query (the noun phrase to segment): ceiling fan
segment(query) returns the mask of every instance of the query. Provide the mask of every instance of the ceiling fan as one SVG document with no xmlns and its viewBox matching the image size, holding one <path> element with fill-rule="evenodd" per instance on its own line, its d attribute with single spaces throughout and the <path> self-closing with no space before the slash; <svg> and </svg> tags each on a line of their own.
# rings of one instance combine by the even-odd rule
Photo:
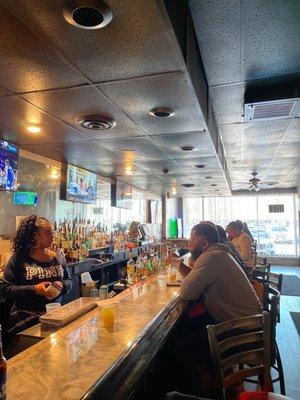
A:
<svg viewBox="0 0 300 400">
<path fill-rule="evenodd" d="M 262 189 L 261 185 L 267 185 L 271 186 L 278 183 L 279 182 L 271 181 L 267 181 L 261 182 L 261 180 L 260 179 L 255 176 L 257 176 L 257 172 L 253 171 L 251 174 L 253 177 L 249 179 L 249 181 L 248 182 L 244 181 L 239 181 L 235 183 L 240 184 L 246 185 L 247 184 L 249 185 L 248 190 L 257 192 L 261 189 Z"/>
</svg>

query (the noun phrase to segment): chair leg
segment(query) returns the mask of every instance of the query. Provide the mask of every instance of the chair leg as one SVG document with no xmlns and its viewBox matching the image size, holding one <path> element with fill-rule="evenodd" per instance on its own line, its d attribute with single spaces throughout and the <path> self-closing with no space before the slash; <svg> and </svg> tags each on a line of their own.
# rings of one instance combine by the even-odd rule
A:
<svg viewBox="0 0 300 400">
<path fill-rule="evenodd" d="M 275 343 L 276 349 L 276 359 L 278 368 L 280 387 L 280 391 L 282 395 L 284 395 L 286 394 L 285 389 L 285 383 L 283 369 L 280 353 L 278 348 L 277 343 Z"/>
</svg>

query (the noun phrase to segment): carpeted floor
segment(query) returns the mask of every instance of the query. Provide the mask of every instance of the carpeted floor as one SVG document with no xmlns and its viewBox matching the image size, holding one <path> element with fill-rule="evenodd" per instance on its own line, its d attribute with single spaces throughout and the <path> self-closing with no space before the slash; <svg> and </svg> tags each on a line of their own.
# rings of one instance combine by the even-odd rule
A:
<svg viewBox="0 0 300 400">
<path fill-rule="evenodd" d="M 282 289 L 281 292 L 282 295 L 295 296 L 300 296 L 300 279 L 298 276 L 294 275 L 283 275 Z"/>
<path fill-rule="evenodd" d="M 298 312 L 290 311 L 291 316 L 293 320 L 294 324 L 296 327 L 298 331 L 299 337 L 300 335 L 300 312 Z"/>
</svg>

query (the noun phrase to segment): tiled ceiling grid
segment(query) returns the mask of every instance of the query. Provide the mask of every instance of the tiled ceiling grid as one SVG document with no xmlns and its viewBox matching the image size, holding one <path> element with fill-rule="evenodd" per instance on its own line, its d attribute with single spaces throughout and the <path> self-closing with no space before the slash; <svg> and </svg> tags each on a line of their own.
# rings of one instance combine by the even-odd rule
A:
<svg viewBox="0 0 300 400">
<path fill-rule="evenodd" d="M 239 181 L 249 182 L 252 171 L 257 171 L 261 181 L 279 182 L 271 188 L 290 188 L 300 186 L 300 101 L 296 105 L 292 118 L 262 122 L 243 123 L 243 106 L 245 86 L 258 79 L 262 80 L 276 76 L 282 77 L 300 73 L 300 9 L 298 0 L 276 1 L 271 2 L 256 0 L 249 1 L 239 0 L 210 1 L 190 0 L 189 3 L 210 88 L 210 96 L 224 146 L 233 189 L 247 188 L 248 184 L 240 185 Z"/>
<path fill-rule="evenodd" d="M 213 194 L 216 189 L 206 182 L 205 175 L 210 174 L 222 193 L 228 194 L 228 186 L 213 148 L 201 110 L 194 94 L 187 83 L 188 76 L 183 62 L 178 56 L 163 20 L 160 15 L 155 1 L 146 0 L 108 1 L 114 13 L 113 23 L 98 31 L 85 31 L 67 24 L 62 17 L 63 0 L 34 0 L 29 2 L 25 0 L 5 0 L 1 3 L 0 22 L 2 27 L 1 46 L 5 58 L 0 59 L 0 134 L 5 139 L 19 143 L 23 149 L 61 161 L 68 162 L 87 168 L 105 176 L 116 176 L 137 186 L 160 194 L 175 186 L 181 194 L 196 193 L 200 195 Z M 112 116 L 117 122 L 117 126 L 107 131 L 85 130 L 74 121 L 74 117 L 87 113 L 99 113 Z M 157 119 L 149 115 L 148 111 L 155 106 L 167 106 L 174 109 L 176 115 L 172 118 Z M 42 135 L 34 137 L 26 132 L 27 123 L 39 123 L 42 128 Z M 124 176 L 124 170 L 129 157 L 133 164 L 134 173 L 132 177 Z M 191 145 L 196 148 L 191 152 L 185 153 L 178 148 L 184 145 Z M 192 191 L 179 187 L 183 183 L 195 183 Z M 205 169 L 196 169 L 195 164 L 205 164 Z M 161 171 L 166 168 L 170 169 L 167 175 Z"/>
</svg>

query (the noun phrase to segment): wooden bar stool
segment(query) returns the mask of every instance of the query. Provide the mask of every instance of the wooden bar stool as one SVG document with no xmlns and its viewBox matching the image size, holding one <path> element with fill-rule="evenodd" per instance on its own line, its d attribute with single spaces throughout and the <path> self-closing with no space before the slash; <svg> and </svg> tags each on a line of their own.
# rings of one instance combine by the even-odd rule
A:
<svg viewBox="0 0 300 400">
<path fill-rule="evenodd" d="M 271 362 L 270 345 L 270 318 L 268 312 L 264 311 L 262 315 L 252 316 L 228 321 L 215 325 L 209 325 L 207 328 L 212 358 L 214 370 L 215 388 L 214 398 L 221 400 L 262 400 L 266 399 L 271 400 L 287 400 L 288 398 L 284 396 L 271 393 L 273 389 L 270 373 Z M 261 391 L 234 393 L 234 388 L 243 383 L 246 379 L 257 375 Z M 233 333 L 224 340 L 224 334 L 228 335 L 231 331 Z"/>
</svg>

